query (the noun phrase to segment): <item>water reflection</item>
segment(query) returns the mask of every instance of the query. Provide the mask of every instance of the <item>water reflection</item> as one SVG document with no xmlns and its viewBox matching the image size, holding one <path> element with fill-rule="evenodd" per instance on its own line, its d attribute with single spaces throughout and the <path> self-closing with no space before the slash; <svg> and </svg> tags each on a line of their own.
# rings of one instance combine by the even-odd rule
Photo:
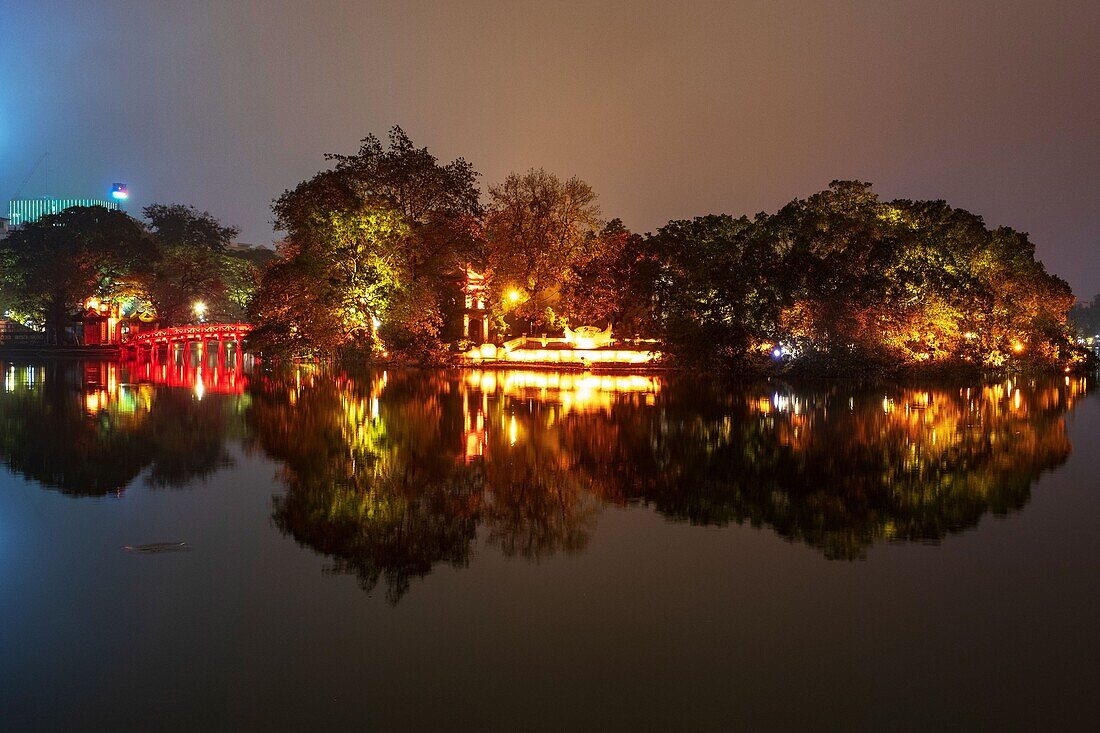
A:
<svg viewBox="0 0 1100 733">
<path fill-rule="evenodd" d="M 437 564 L 468 564 L 477 537 L 506 555 L 533 559 L 583 550 L 592 534 L 602 507 L 638 501 L 673 519 L 707 525 L 750 523 L 812 546 L 830 558 L 859 558 L 881 540 L 933 542 L 972 526 L 986 513 L 1002 514 L 1025 506 L 1035 477 L 1063 463 L 1071 452 L 1063 417 L 1087 388 L 1084 381 L 1005 383 L 946 389 L 874 389 L 837 385 L 799 390 L 766 384 L 729 391 L 707 386 L 697 380 L 511 372 L 324 374 L 301 370 L 281 378 L 268 377 L 255 383 L 248 423 L 262 451 L 283 461 L 286 492 L 274 499 L 274 522 L 281 531 L 332 559 L 331 571 L 354 574 L 367 591 L 381 584 L 393 603 Z"/>
<path fill-rule="evenodd" d="M 976 525 L 985 514 L 1004 514 L 1025 507 L 1035 478 L 1065 461 L 1071 452 L 1064 418 L 1087 389 L 1085 380 L 988 384 L 946 388 L 868 388 L 834 382 L 804 389 L 771 383 L 725 390 L 696 379 L 510 371 L 331 373 L 306 368 L 252 379 L 177 366 L 55 362 L 43 365 L 0 363 L 0 458 L 12 472 L 77 497 L 121 494 L 140 474 L 152 487 L 186 487 L 232 465 L 231 439 L 280 462 L 283 485 L 274 498 L 273 523 L 280 531 L 331 559 L 332 572 L 354 574 L 367 591 L 381 586 L 393 603 L 437 565 L 464 566 L 479 543 L 507 556 L 532 560 L 584 550 L 605 507 L 637 503 L 675 520 L 700 525 L 747 524 L 768 529 L 834 559 L 859 559 L 880 541 L 933 542 Z"/>
<path fill-rule="evenodd" d="M 232 389 L 218 378 L 214 395 L 203 383 L 203 371 L 181 367 L 153 367 L 154 373 L 113 362 L 76 362 L 58 361 L 35 365 L 0 363 L 4 378 L 0 402 L 0 458 L 14 473 L 74 496 L 119 495 L 147 468 L 146 482 L 153 487 L 184 487 L 232 464 L 226 445 L 227 436 L 241 434 L 243 409 L 247 403 L 245 376 L 236 375 Z M 182 389 L 163 389 L 168 384 Z"/>
</svg>

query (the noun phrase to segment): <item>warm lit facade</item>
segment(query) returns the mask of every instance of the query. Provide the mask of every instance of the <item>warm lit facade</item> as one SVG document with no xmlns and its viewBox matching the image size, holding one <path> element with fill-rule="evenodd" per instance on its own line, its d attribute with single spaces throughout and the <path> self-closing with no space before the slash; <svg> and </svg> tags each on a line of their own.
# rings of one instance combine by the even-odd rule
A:
<svg viewBox="0 0 1100 733">
<path fill-rule="evenodd" d="M 468 264 L 465 269 L 464 296 L 463 335 L 465 339 L 474 340 L 480 339 L 483 344 L 489 341 L 489 312 L 487 308 L 487 294 L 485 276 L 472 270 Z"/>
<path fill-rule="evenodd" d="M 480 343 L 463 354 L 464 361 L 471 364 L 538 364 L 585 367 L 593 365 L 622 366 L 626 367 L 650 364 L 660 359 L 659 342 L 651 339 L 615 339 L 610 324 L 603 330 L 591 326 L 565 327 L 563 336 L 523 336 L 506 341 L 498 346 L 489 339 L 489 311 L 487 307 L 488 295 L 485 275 L 475 272 L 466 266 L 464 287 L 465 303 L 463 335 L 465 339 Z"/>
<path fill-rule="evenodd" d="M 83 344 L 87 346 L 98 345 L 117 345 L 125 343 L 138 334 L 154 330 L 159 326 L 155 314 L 140 311 L 129 316 L 121 316 L 121 304 L 116 300 L 101 300 L 97 298 L 89 298 L 83 305 L 82 317 L 83 327 Z"/>
</svg>

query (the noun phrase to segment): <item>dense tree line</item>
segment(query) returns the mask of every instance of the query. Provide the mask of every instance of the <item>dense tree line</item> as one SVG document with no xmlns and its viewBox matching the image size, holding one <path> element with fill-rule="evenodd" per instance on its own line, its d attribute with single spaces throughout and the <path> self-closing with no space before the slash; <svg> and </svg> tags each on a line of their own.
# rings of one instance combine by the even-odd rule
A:
<svg viewBox="0 0 1100 733">
<path fill-rule="evenodd" d="M 713 216 L 669 223 L 646 242 L 650 253 L 660 264 L 655 282 L 656 322 L 676 355 L 689 360 L 739 366 L 762 366 L 769 361 L 789 368 L 828 372 L 860 372 L 871 366 L 890 368 L 920 365 L 994 367 L 1020 362 L 1045 366 L 1073 364 L 1082 359 L 1066 317 L 1074 299 L 1067 282 L 1046 272 L 1026 234 L 1003 227 L 990 230 L 980 217 L 938 201 L 881 201 L 866 182 L 834 182 L 828 189 L 803 200 L 795 200 L 773 215 L 759 214 L 753 219 Z"/>
<path fill-rule="evenodd" d="M 1046 272 L 1026 234 L 1005 227 L 989 228 L 981 217 L 937 201 L 881 200 L 867 182 L 838 181 L 808 198 L 794 200 L 775 213 L 736 217 L 724 214 L 672 221 L 647 236 L 629 232 L 618 219 L 606 220 L 592 187 L 575 177 L 564 179 L 540 168 L 510 175 L 481 195 L 477 172 L 462 158 L 444 164 L 395 126 L 386 144 L 369 135 L 354 155 L 329 155 L 332 165 L 274 201 L 275 224 L 286 233 L 275 262 L 226 248 L 237 231 L 190 207 L 158 204 L 144 209 L 145 222 L 98 207 L 72 209 L 27 225 L 0 244 L 0 308 L 60 340 L 75 306 L 92 295 L 149 303 L 166 326 L 187 321 L 195 300 L 205 301 L 212 319 L 250 318 L 256 327 L 249 347 L 271 356 L 312 357 L 359 355 L 428 363 L 444 363 L 471 344 L 463 341 L 464 277 L 469 268 L 487 275 L 487 301 L 496 340 L 520 333 L 555 333 L 567 325 L 612 325 L 617 335 L 659 338 L 666 362 L 681 366 L 755 372 L 861 373 L 916 368 L 1072 367 L 1085 359 L 1067 315 L 1075 300 L 1066 282 Z"/>
<path fill-rule="evenodd" d="M 826 190 L 754 218 L 713 215 L 671 222 L 645 237 L 628 231 L 618 219 L 605 220 L 592 188 L 577 178 L 562 179 L 540 168 L 511 175 L 479 196 L 476 171 L 462 158 L 444 165 L 395 126 L 386 145 L 371 135 L 354 156 L 329 156 L 336 164 L 278 198 L 274 206 L 277 224 L 287 232 L 280 262 L 267 271 L 252 313 L 259 327 L 252 344 L 265 352 L 302 356 L 379 353 L 422 362 L 441 362 L 461 348 L 462 278 L 467 265 L 488 275 L 489 305 L 498 339 L 520 332 L 552 332 L 566 325 L 613 325 L 617 334 L 660 337 L 667 361 L 680 365 L 756 371 L 859 372 L 923 366 L 993 368 L 1022 363 L 1059 368 L 1082 360 L 1066 316 L 1074 300 L 1068 284 L 1044 270 L 1027 235 L 1007 228 L 988 228 L 980 217 L 938 201 L 882 201 L 865 182 L 835 182 Z"/>
<path fill-rule="evenodd" d="M 178 325 L 194 318 L 193 307 L 198 300 L 205 304 L 210 319 L 242 319 L 259 284 L 262 269 L 275 254 L 269 249 L 235 250 L 227 247 L 239 230 L 223 225 L 209 214 L 187 206 L 154 204 L 143 209 L 146 221 L 138 220 L 123 212 L 99 207 L 74 207 L 23 226 L 0 243 L 0 312 L 46 333 L 49 343 L 64 343 L 75 313 L 89 297 L 122 301 L 125 315 L 138 309 L 154 310 L 162 325 Z"/>
</svg>

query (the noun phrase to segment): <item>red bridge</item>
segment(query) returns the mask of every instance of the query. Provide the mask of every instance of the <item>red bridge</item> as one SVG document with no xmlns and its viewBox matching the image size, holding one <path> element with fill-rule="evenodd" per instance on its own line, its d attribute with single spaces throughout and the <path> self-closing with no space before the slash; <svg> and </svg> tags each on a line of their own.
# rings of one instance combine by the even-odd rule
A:
<svg viewBox="0 0 1100 733">
<path fill-rule="evenodd" d="M 154 363 L 168 362 L 181 365 L 189 365 L 194 361 L 197 366 L 205 366 L 216 353 L 216 366 L 228 366 L 238 369 L 243 365 L 241 343 L 252 328 L 251 324 L 237 323 L 233 324 L 211 323 L 164 328 L 135 335 L 124 347 L 139 361 L 148 360 Z"/>
</svg>

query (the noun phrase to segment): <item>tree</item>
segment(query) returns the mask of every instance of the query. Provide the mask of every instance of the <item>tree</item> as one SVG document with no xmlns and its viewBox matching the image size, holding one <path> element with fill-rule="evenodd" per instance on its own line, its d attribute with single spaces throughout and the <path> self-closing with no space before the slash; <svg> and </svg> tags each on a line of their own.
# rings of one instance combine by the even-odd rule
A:
<svg viewBox="0 0 1100 733">
<path fill-rule="evenodd" d="M 561 300 L 561 294 L 574 272 L 588 264 L 597 250 L 597 234 L 601 225 L 597 196 L 589 185 L 574 176 L 564 181 L 541 168 L 508 176 L 502 184 L 490 188 L 486 229 L 491 286 L 495 302 L 500 303 L 508 292 L 516 291 L 515 315 L 533 322 L 552 325 Z"/>
<path fill-rule="evenodd" d="M 355 156 L 330 155 L 338 164 L 282 195 L 274 204 L 277 226 L 288 233 L 282 252 L 287 264 L 270 268 L 265 274 L 257 307 L 253 310 L 259 326 L 251 339 L 261 350 L 292 344 L 310 353 L 330 355 L 346 349 L 367 350 L 378 344 L 378 328 L 382 325 L 400 356 L 435 360 L 442 356 L 444 305 L 457 303 L 457 274 L 464 263 L 477 258 L 477 219 L 481 213 L 473 170 L 462 158 L 442 166 L 425 148 L 416 148 L 400 128 L 392 129 L 388 150 L 373 136 L 368 136 Z M 278 304 L 266 302 L 267 294 L 278 293 Z"/>
<path fill-rule="evenodd" d="M 980 217 L 938 201 L 881 201 L 867 182 L 834 180 L 826 190 L 788 204 L 773 215 L 759 214 L 756 218 L 700 217 L 691 222 L 670 222 L 646 243 L 660 264 L 654 272 L 655 316 L 663 328 L 667 349 L 683 363 L 805 371 L 837 375 L 926 367 L 994 368 L 1016 364 L 1061 368 L 1083 360 L 1066 319 L 1074 298 L 1066 282 L 1046 272 L 1026 234 L 1006 228 L 989 229 Z"/>
<path fill-rule="evenodd" d="M 327 171 L 282 196 L 275 207 L 290 235 L 280 246 L 281 259 L 265 271 L 253 312 L 256 327 L 249 342 L 261 349 L 295 355 L 331 356 L 353 344 L 369 349 L 375 341 L 376 326 L 399 286 L 404 263 L 397 258 L 394 242 L 405 234 L 404 221 L 395 209 L 368 205 L 356 196 L 337 173 Z M 340 198 L 340 208 L 330 208 L 335 197 Z"/>
<path fill-rule="evenodd" d="M 596 238 L 594 255 L 590 260 L 575 268 L 565 281 L 560 308 L 561 314 L 571 325 L 593 325 L 614 324 L 617 333 L 653 335 L 655 327 L 652 316 L 655 295 L 654 290 L 657 260 L 644 238 L 627 230 L 620 219 L 614 219 L 605 226 Z"/>
<path fill-rule="evenodd" d="M 163 325 L 176 325 L 190 321 L 194 303 L 203 301 L 213 317 L 225 316 L 232 304 L 227 293 L 228 271 L 236 266 L 226 253 L 226 247 L 240 231 L 234 227 L 224 226 L 207 212 L 199 212 L 193 206 L 152 204 L 143 210 L 160 256 L 150 269 L 145 289 Z"/>
<path fill-rule="evenodd" d="M 443 165 L 425 148 L 416 148 L 402 128 L 395 126 L 390 130 L 388 150 L 374 134 L 363 139 L 359 151 L 353 156 L 330 154 L 326 158 L 338 161 L 334 170 L 350 182 L 362 201 L 398 210 L 408 228 L 406 234 L 396 242 L 410 281 L 447 275 L 468 261 L 478 258 L 477 222 L 483 213 L 476 181 L 478 174 L 462 157 Z"/>
<path fill-rule="evenodd" d="M 745 217 L 736 218 L 726 215 L 712 215 L 685 221 L 672 221 L 650 238 L 648 245 L 661 264 L 654 286 L 662 336 L 666 345 L 683 364 L 758 367 L 760 361 L 770 355 L 771 348 L 759 349 L 761 343 L 777 341 L 781 296 L 774 283 L 776 266 L 772 241 L 762 236 L 756 225 Z"/>
<path fill-rule="evenodd" d="M 136 277 L 157 260 L 155 247 L 140 223 L 122 212 L 94 206 L 71 208 L 54 215 L 48 215 L 14 232 L 0 244 L 0 257 L 9 263 L 6 281 L 13 307 L 34 324 L 45 329 L 48 343 L 57 344 L 63 343 L 71 314 L 90 297 L 109 298 L 137 291 Z"/>
<path fill-rule="evenodd" d="M 258 291 L 265 268 L 278 258 L 276 251 L 266 247 L 255 246 L 247 249 L 229 250 L 223 255 L 221 266 L 227 304 L 226 316 L 234 320 L 246 318 Z"/>
</svg>

